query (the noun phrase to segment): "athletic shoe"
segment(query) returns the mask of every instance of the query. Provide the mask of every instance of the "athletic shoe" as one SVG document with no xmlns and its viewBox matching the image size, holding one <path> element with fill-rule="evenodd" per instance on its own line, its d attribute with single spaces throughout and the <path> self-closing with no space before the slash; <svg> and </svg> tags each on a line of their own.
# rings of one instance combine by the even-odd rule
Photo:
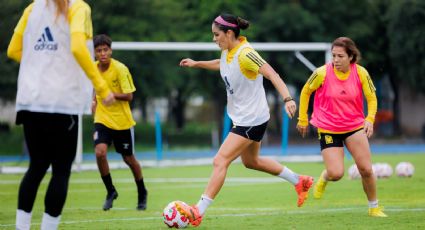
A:
<svg viewBox="0 0 425 230">
<path fill-rule="evenodd" d="M 313 194 L 314 198 L 319 199 L 322 197 L 326 187 L 327 183 L 328 182 L 324 179 L 324 175 L 325 171 L 323 171 L 320 176 L 317 182 L 314 187 L 314 191 Z"/>
<path fill-rule="evenodd" d="M 202 221 L 202 217 L 199 212 L 198 207 L 194 206 L 190 206 L 183 202 L 181 202 L 177 201 L 175 204 L 176 208 L 179 212 L 180 214 L 185 216 L 189 221 L 191 224 L 192 225 L 196 227 L 199 226 Z"/>
<path fill-rule="evenodd" d="M 117 200 L 118 194 L 116 190 L 115 189 L 112 193 L 108 193 L 105 200 L 103 207 L 103 210 L 106 211 L 113 207 L 113 202 L 116 198 Z"/>
<path fill-rule="evenodd" d="M 308 198 L 308 192 L 311 187 L 313 183 L 313 178 L 309 176 L 307 176 L 301 175 L 300 177 L 299 175 L 299 180 L 298 184 L 295 185 L 295 189 L 298 195 L 298 199 L 297 203 L 298 207 L 301 207 L 306 199 Z"/>
<path fill-rule="evenodd" d="M 375 208 L 369 208 L 368 213 L 369 216 L 374 217 L 387 217 L 387 215 L 383 212 L 384 208 L 379 206 Z"/>
<path fill-rule="evenodd" d="M 146 210 L 147 206 L 147 194 L 148 196 L 147 190 L 146 192 L 138 196 L 138 204 L 136 208 L 136 209 L 140 211 L 145 210 Z"/>
</svg>

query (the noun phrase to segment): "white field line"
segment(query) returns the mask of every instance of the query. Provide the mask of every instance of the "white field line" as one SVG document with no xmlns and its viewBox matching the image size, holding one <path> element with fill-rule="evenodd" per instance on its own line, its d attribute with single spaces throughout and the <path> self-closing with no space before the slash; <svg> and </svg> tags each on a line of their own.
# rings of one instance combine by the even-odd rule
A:
<svg viewBox="0 0 425 230">
<path fill-rule="evenodd" d="M 232 177 L 226 178 L 226 182 L 237 183 L 268 183 L 287 182 L 280 178 L 269 176 L 271 177 Z M 145 178 L 145 183 L 205 183 L 209 181 L 209 178 Z M 97 179 L 71 179 L 70 182 L 72 184 L 95 184 L 97 183 L 102 184 L 100 177 Z M 134 178 L 117 178 L 119 179 L 114 179 L 114 183 L 134 183 Z M 0 181 L 0 185 L 20 184 L 21 180 L 4 180 Z M 43 180 L 41 183 L 46 184 L 50 181 L 46 180 Z"/>
<path fill-rule="evenodd" d="M 180 184 L 174 183 L 176 184 L 161 185 L 161 189 L 165 189 L 192 188 L 205 188 L 206 184 L 206 183 L 184 184 Z M 78 193 L 97 192 L 101 192 L 101 193 L 105 192 L 105 190 L 102 183 L 98 185 L 102 187 L 98 189 L 90 188 L 92 189 L 72 189 L 72 188 L 67 191 L 70 193 Z M 247 186 L 256 185 L 259 183 L 251 182 L 253 183 L 246 182 L 248 183 L 227 183 L 226 182 L 225 187 L 232 187 Z M 134 188 L 127 187 L 123 188 L 118 188 L 119 192 L 124 191 L 136 191 L 136 186 L 134 186 Z M 0 191 L 0 196 L 11 195 L 16 195 L 17 193 L 16 191 L 8 192 L 4 192 Z M 279 183 L 283 182 L 287 182 L 284 180 L 277 182 L 270 182 L 269 184 Z M 266 184 L 265 182 L 261 184 Z"/>
<path fill-rule="evenodd" d="M 235 213 L 221 214 L 211 214 L 207 217 L 239 217 L 260 216 L 287 215 L 292 215 L 318 213 L 329 213 L 352 212 L 362 212 L 366 209 L 363 207 L 354 207 L 352 208 L 336 208 L 308 210 L 298 211 L 292 210 L 286 211 L 282 209 L 256 208 L 248 208 L 244 209 L 240 208 L 234 209 L 229 209 L 211 208 L 210 212 L 211 211 L 217 210 L 248 211 L 250 212 L 241 213 L 233 214 Z M 93 223 L 108 222 L 131 221 L 144 221 L 150 220 L 161 221 L 162 218 L 159 213 L 158 216 L 143 217 L 121 218 L 96 219 L 90 220 L 75 220 L 61 221 L 62 224 L 74 224 Z M 425 212 L 425 208 L 386 208 L 385 211 L 388 212 Z M 15 224 L 0 224 L 0 227 L 13 227 Z M 30 225 L 36 226 L 40 225 L 40 223 L 33 223 Z M 271 210 L 268 213 L 267 210 Z"/>
<path fill-rule="evenodd" d="M 213 158 L 199 158 L 197 159 L 168 160 L 155 161 L 157 160 L 147 160 L 139 161 L 143 167 L 152 167 L 156 168 L 167 167 L 178 167 L 200 165 L 211 165 L 213 161 Z M 322 158 L 321 155 L 293 155 L 289 156 L 266 156 L 269 158 L 274 159 L 280 162 L 322 162 Z M 9 174 L 21 174 L 26 172 L 27 167 L 15 166 L 0 166 L 0 173 Z M 80 165 L 74 164 L 72 170 L 75 171 L 94 171 L 98 170 L 96 163 L 84 163 Z M 119 162 L 110 162 L 109 165 L 110 169 L 125 169 L 129 167 L 123 162 L 121 161 Z M 242 161 L 238 157 L 234 162 L 240 163 Z M 49 167 L 49 171 L 51 170 Z"/>
<path fill-rule="evenodd" d="M 147 183 L 160 184 L 162 189 L 171 188 L 196 188 L 205 187 L 207 182 L 208 182 L 209 178 L 146 178 L 144 181 Z M 283 179 L 274 177 L 230 177 L 226 178 L 225 185 L 227 187 L 246 186 L 258 184 L 286 183 L 287 181 Z M 96 191 L 103 192 L 104 190 L 103 185 L 100 178 L 98 179 L 78 179 L 72 180 L 71 178 L 70 184 L 99 184 L 102 188 L 96 189 L 90 188 L 92 189 L 69 189 L 69 192 L 76 193 L 83 193 Z M 134 184 L 134 180 L 129 178 L 119 178 L 114 180 L 114 184 Z M 3 180 L 5 181 L 0 181 L 0 185 L 15 185 L 20 184 L 21 180 Z M 17 192 L 5 192 L 0 190 L 0 195 L 13 195 Z M 120 188 L 119 191 L 129 191 L 134 190 L 131 188 Z M 43 180 L 41 184 L 48 184 L 49 180 Z M 189 183 L 187 184 L 180 184 L 182 183 Z M 168 185 L 163 185 L 161 184 L 167 184 Z"/>
</svg>

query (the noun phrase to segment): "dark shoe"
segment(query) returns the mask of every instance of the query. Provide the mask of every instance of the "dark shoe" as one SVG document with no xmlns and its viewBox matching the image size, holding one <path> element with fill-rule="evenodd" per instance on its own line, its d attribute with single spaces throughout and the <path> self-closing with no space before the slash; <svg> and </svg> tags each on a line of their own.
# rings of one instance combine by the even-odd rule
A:
<svg viewBox="0 0 425 230">
<path fill-rule="evenodd" d="M 139 195 L 138 200 L 137 210 L 141 211 L 146 210 L 147 206 L 147 191 L 143 194 Z"/>
<path fill-rule="evenodd" d="M 118 195 L 117 191 L 113 191 L 112 193 L 108 193 L 106 197 L 106 199 L 103 206 L 103 210 L 106 211 L 113 207 L 113 202 L 116 198 L 117 200 Z"/>
</svg>

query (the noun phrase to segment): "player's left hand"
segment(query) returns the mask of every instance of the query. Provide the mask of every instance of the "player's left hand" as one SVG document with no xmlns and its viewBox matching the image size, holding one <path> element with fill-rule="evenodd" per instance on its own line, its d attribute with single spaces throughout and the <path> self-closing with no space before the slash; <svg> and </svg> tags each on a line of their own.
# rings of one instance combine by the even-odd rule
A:
<svg viewBox="0 0 425 230">
<path fill-rule="evenodd" d="M 113 93 L 111 93 L 113 92 L 109 93 L 107 97 L 102 100 L 102 102 L 105 106 L 109 106 L 113 104 L 115 102 L 115 98 Z"/>
<path fill-rule="evenodd" d="M 368 138 L 370 138 L 373 134 L 373 124 L 370 122 L 369 121 L 365 121 L 364 124 L 364 130 Z"/>
<path fill-rule="evenodd" d="M 296 110 L 297 109 L 296 104 L 294 100 L 290 100 L 292 101 L 287 101 L 285 104 L 285 110 L 289 117 L 290 118 L 292 119 L 294 117 Z"/>
</svg>

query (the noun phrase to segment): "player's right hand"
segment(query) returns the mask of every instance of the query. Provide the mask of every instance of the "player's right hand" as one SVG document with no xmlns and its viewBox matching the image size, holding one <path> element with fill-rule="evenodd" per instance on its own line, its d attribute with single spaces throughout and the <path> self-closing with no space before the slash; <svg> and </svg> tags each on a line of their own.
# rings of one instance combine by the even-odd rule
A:
<svg viewBox="0 0 425 230">
<path fill-rule="evenodd" d="M 297 127 L 296 127 L 298 131 L 303 138 L 307 135 L 308 131 L 308 125 L 306 126 L 302 126 L 297 124 Z"/>
<path fill-rule="evenodd" d="M 111 93 L 113 92 L 109 93 L 107 97 L 102 100 L 102 102 L 105 106 L 109 106 L 113 104 L 115 102 L 115 98 L 113 93 Z"/>
<path fill-rule="evenodd" d="M 186 58 L 181 60 L 179 65 L 182 67 L 194 67 L 196 63 L 197 62 L 189 58 Z"/>
</svg>

